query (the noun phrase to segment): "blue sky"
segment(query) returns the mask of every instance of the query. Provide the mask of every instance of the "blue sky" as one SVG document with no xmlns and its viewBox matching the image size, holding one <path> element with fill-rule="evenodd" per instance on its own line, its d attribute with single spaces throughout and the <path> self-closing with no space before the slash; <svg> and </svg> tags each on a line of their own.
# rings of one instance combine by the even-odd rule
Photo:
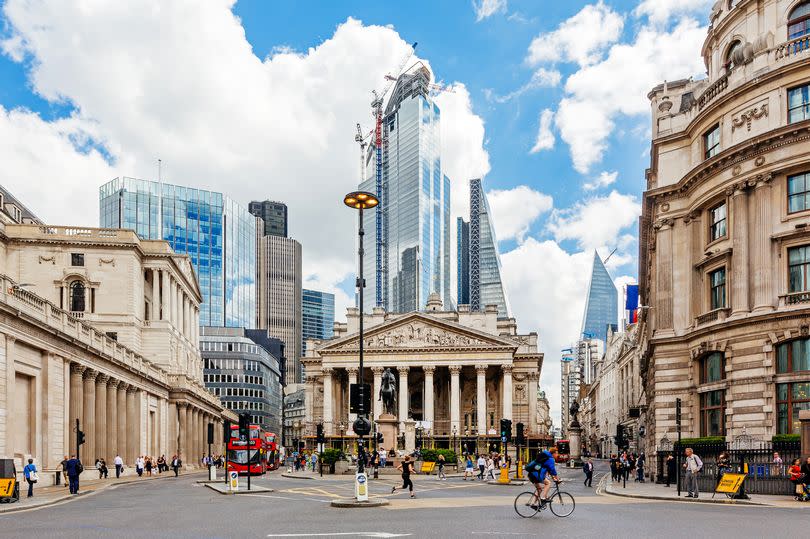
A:
<svg viewBox="0 0 810 539">
<path fill-rule="evenodd" d="M 194 5 L 154 0 L 83 4 L 49 1 L 4 0 L 0 14 L 0 160 L 5 164 L 0 180 L 49 223 L 97 225 L 97 186 L 118 175 L 155 178 L 157 158 L 162 158 L 166 181 L 220 190 L 245 204 L 253 198 L 281 199 L 290 204 L 291 234 L 303 242 L 306 285 L 335 292 L 337 313 L 351 302 L 354 267 L 351 236 L 324 232 L 351 229 L 351 217 L 338 202 L 358 181 L 354 122 L 371 128 L 370 91 L 379 88 L 412 42 L 418 42 L 417 56 L 430 64 L 436 79 L 455 90 L 441 94 L 443 167 L 453 182 L 453 215 L 465 215 L 466 180 L 483 176 L 495 217 L 507 290 L 521 331 L 538 331 L 546 357 L 541 385 L 548 391 L 555 416 L 559 411 L 559 351 L 578 335 L 593 248 L 604 256 L 617 249 L 608 267 L 619 287 L 635 278 L 637 259 L 636 221 L 649 158 L 649 88 L 663 80 L 702 75 L 700 52 L 710 0 L 601 0 L 572 2 L 495 0 L 390 3 L 315 1 L 280 2 L 213 0 Z"/>
</svg>

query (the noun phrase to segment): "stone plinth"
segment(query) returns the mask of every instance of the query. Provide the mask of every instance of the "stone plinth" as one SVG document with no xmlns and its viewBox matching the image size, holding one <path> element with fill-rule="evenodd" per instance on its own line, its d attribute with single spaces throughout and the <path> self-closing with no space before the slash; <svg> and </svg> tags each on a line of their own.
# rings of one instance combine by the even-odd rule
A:
<svg viewBox="0 0 810 539">
<path fill-rule="evenodd" d="M 568 429 L 568 434 L 570 446 L 570 462 L 575 466 L 581 459 L 581 439 L 582 429 L 579 423 L 572 423 Z"/>
<path fill-rule="evenodd" d="M 415 449 L 416 434 L 415 431 L 415 421 L 409 419 L 404 422 L 405 426 L 405 446 L 406 454 L 411 454 Z"/>
<path fill-rule="evenodd" d="M 810 410 L 799 410 L 799 417 L 801 426 L 800 430 L 801 442 L 801 449 L 802 459 L 807 459 L 810 455 Z"/>
<path fill-rule="evenodd" d="M 397 445 L 398 425 L 398 421 L 394 415 L 384 413 L 376 420 L 378 431 L 383 434 L 383 441 L 382 446 L 388 449 L 392 448 L 396 449 Z"/>
</svg>

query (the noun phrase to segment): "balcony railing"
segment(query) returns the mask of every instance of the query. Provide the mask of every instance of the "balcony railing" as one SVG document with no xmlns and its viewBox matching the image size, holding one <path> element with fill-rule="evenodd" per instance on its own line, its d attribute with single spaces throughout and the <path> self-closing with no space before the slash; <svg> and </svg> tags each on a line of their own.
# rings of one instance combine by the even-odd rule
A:
<svg viewBox="0 0 810 539">
<path fill-rule="evenodd" d="M 729 309 L 727 308 L 722 308 L 713 310 L 701 315 L 697 316 L 695 320 L 697 326 L 703 325 L 720 320 L 724 320 L 727 316 Z"/>
<path fill-rule="evenodd" d="M 724 91 L 725 91 L 728 86 L 728 76 L 724 75 L 708 87 L 698 98 L 698 107 L 701 111 L 707 104 Z"/>
<path fill-rule="evenodd" d="M 774 59 L 778 60 L 803 54 L 810 50 L 810 35 L 806 35 L 783 43 L 774 47 Z"/>
<path fill-rule="evenodd" d="M 810 303 L 810 291 L 801 291 L 803 292 L 798 292 L 786 294 L 779 297 L 780 301 L 780 306 L 787 306 L 806 303 Z"/>
</svg>

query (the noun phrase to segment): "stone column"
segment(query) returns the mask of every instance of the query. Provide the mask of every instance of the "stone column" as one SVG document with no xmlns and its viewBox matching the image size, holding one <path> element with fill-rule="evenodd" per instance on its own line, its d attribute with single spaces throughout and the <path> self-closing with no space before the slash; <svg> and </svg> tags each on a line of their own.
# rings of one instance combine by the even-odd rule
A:
<svg viewBox="0 0 810 539">
<path fill-rule="evenodd" d="M 749 261 L 748 250 L 748 205 L 747 186 L 743 182 L 730 189 L 732 211 L 730 215 L 732 222 L 732 237 L 733 249 L 730 272 L 731 282 L 731 316 L 744 314 L 749 312 L 749 284 L 748 265 Z"/>
<path fill-rule="evenodd" d="M 771 240 L 770 235 L 772 231 L 771 214 L 772 199 L 771 183 L 772 177 L 769 173 L 757 177 L 754 193 L 755 206 L 751 257 L 754 270 L 753 278 L 754 290 L 754 312 L 768 312 L 773 310 L 774 300 L 772 286 L 772 274 Z"/>
<path fill-rule="evenodd" d="M 106 411 L 107 439 L 107 460 L 108 466 L 112 466 L 114 458 L 118 450 L 118 426 L 117 403 L 117 388 L 120 380 L 110 378 L 108 382 L 107 393 Z"/>
<path fill-rule="evenodd" d="M 689 273 L 690 315 L 690 324 L 694 324 L 694 319 L 705 312 L 704 306 L 704 282 L 702 270 L 699 271 L 694 269 L 694 264 L 701 260 L 703 255 L 707 232 L 704 230 L 700 216 L 700 212 L 696 211 L 689 214 L 684 220 L 687 225 L 689 230 L 690 252 L 690 258 L 689 263 L 691 270 Z"/>
<path fill-rule="evenodd" d="M 399 373 L 399 384 L 398 407 L 398 420 L 400 427 L 400 432 L 404 432 L 405 422 L 408 418 L 409 397 L 408 380 L 409 366 L 398 366 L 397 369 Z"/>
<path fill-rule="evenodd" d="M 152 275 L 152 295 L 150 319 L 153 320 L 159 320 L 160 314 L 160 301 L 159 286 L 160 278 L 158 269 L 153 268 L 151 271 Z"/>
<path fill-rule="evenodd" d="M 75 454 L 76 448 L 76 435 L 75 428 L 77 419 L 81 420 L 83 415 L 83 392 L 82 375 L 86 368 L 76 363 L 71 363 L 70 368 L 70 391 L 69 414 L 69 446 L 65 453 L 69 456 Z"/>
<path fill-rule="evenodd" d="M 502 365 L 503 377 L 503 404 L 502 417 L 506 419 L 512 419 L 512 403 L 513 397 L 512 374 L 512 365 Z"/>
<path fill-rule="evenodd" d="M 140 430 L 140 424 L 136 402 L 136 393 L 138 389 L 131 385 L 127 387 L 126 398 L 126 411 L 127 435 L 127 450 L 126 460 L 130 463 L 134 463 L 139 456 L 140 440 L 141 433 Z"/>
<path fill-rule="evenodd" d="M 190 334 L 189 311 L 189 303 L 187 297 L 183 293 L 182 308 L 182 315 L 183 319 L 182 330 L 183 335 L 188 339 Z"/>
<path fill-rule="evenodd" d="M 664 219 L 656 223 L 653 227 L 657 230 L 656 247 L 656 302 L 654 314 L 656 321 L 656 329 L 671 329 L 673 325 L 672 269 L 672 227 L 675 222 L 671 219 Z"/>
<path fill-rule="evenodd" d="M 117 436 L 117 446 L 115 450 L 127 464 L 128 460 L 128 450 L 127 452 L 129 432 L 128 434 L 127 409 L 127 392 L 128 384 L 121 382 L 116 390 L 117 404 L 117 427 L 118 431 Z"/>
<path fill-rule="evenodd" d="M 178 444 L 178 450 L 181 460 L 185 460 L 188 459 L 188 451 L 186 446 L 188 438 L 187 429 L 188 431 L 187 418 L 187 403 L 183 402 L 178 402 L 176 403 L 178 414 L 179 429 Z"/>
<path fill-rule="evenodd" d="M 165 270 L 161 272 L 162 278 L 162 288 L 161 293 L 162 297 L 161 306 L 161 313 L 160 320 L 169 320 L 170 302 L 170 285 L 169 272 Z"/>
<path fill-rule="evenodd" d="M 379 394 L 381 386 L 381 378 L 384 371 L 384 367 L 372 367 L 373 377 L 373 387 L 372 391 L 373 411 L 374 418 L 378 419 L 382 413 L 382 402 L 379 397 Z"/>
<path fill-rule="evenodd" d="M 175 454 L 179 452 L 178 436 L 179 427 L 177 406 L 175 402 L 168 402 L 168 417 L 167 424 L 168 440 L 166 444 L 167 458 L 172 454 Z"/>
<path fill-rule="evenodd" d="M 350 390 L 351 384 L 356 384 L 357 380 L 358 368 L 354 367 L 350 367 L 346 369 L 348 374 L 348 379 L 347 396 L 350 396 Z M 348 421 L 347 434 L 353 434 L 353 424 L 358 414 L 348 413 Z"/>
<path fill-rule="evenodd" d="M 85 443 L 81 449 L 83 456 L 82 460 L 84 464 L 91 465 L 97 457 L 96 450 L 96 422 L 95 413 L 96 385 L 95 381 L 98 373 L 90 368 L 84 371 L 83 382 L 83 416 L 81 429 L 85 434 Z"/>
<path fill-rule="evenodd" d="M 540 429 L 538 428 L 537 421 L 537 408 L 538 386 L 538 381 L 539 377 L 537 373 L 529 373 L 527 377 L 527 390 L 529 417 L 526 427 L 529 433 L 534 434 L 538 433 Z"/>
<path fill-rule="evenodd" d="M 95 444 L 96 454 L 93 458 L 103 458 L 107 461 L 107 416 L 106 412 L 107 400 L 107 384 L 110 378 L 109 376 L 102 374 L 96 378 L 96 398 L 95 403 L 96 427 L 95 431 L 96 435 L 96 442 Z"/>
<path fill-rule="evenodd" d="M 478 435 L 486 435 L 487 431 L 486 418 L 486 377 L 487 365 L 477 365 L 475 366 L 477 377 L 477 394 L 476 398 L 477 402 L 477 419 Z"/>
<path fill-rule="evenodd" d="M 434 375 L 435 367 L 431 365 L 423 366 L 424 376 L 424 408 L 423 412 L 424 420 L 430 422 L 431 426 L 430 429 L 435 435 L 434 414 Z"/>
<path fill-rule="evenodd" d="M 450 365 L 449 369 L 451 377 L 450 390 L 450 411 L 451 433 L 455 427 L 455 433 L 456 431 L 460 436 L 463 432 L 460 426 L 460 382 L 459 377 L 461 370 L 461 366 L 457 365 Z"/>
<path fill-rule="evenodd" d="M 333 435 L 333 423 L 334 419 L 333 412 L 333 398 L 332 391 L 333 387 L 332 378 L 332 368 L 326 367 L 322 368 L 323 378 L 323 418 L 325 435 Z"/>
</svg>

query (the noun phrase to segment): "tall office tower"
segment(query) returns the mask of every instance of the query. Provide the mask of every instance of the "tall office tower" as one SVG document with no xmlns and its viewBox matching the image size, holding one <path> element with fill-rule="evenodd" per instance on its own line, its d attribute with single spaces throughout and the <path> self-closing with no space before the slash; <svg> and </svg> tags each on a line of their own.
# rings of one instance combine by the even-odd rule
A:
<svg viewBox="0 0 810 539">
<path fill-rule="evenodd" d="M 287 221 L 288 213 L 286 204 L 279 202 L 267 200 L 263 201 L 253 201 L 249 203 L 249 212 L 255 216 L 262 218 L 264 223 L 263 235 L 269 235 L 287 237 L 288 233 L 288 226 Z"/>
<path fill-rule="evenodd" d="M 369 312 L 373 306 L 380 306 L 391 312 L 406 312 L 424 309 L 429 295 L 433 292 L 439 293 L 445 305 L 452 305 L 450 294 L 450 181 L 442 172 L 440 148 L 440 110 L 429 95 L 430 71 L 422 65 L 400 76 L 384 112 L 382 158 L 379 181 L 377 177 L 376 148 L 371 146 L 366 160 L 369 179 L 361 184 L 360 189 L 377 193 L 380 199 L 379 209 L 364 212 L 366 240 L 364 264 L 368 286 L 364 299 L 364 309 Z M 376 212 L 381 212 L 378 223 Z"/>
<path fill-rule="evenodd" d="M 100 223 L 102 227 L 132 229 L 143 239 L 165 239 L 176 253 L 188 255 L 197 277 L 203 298 L 200 308 L 200 326 L 255 327 L 256 315 L 255 287 L 256 281 L 256 218 L 234 201 L 220 193 L 152 181 L 123 177 L 114 179 L 100 187 Z"/>
<path fill-rule="evenodd" d="M 474 311 L 481 311 L 488 305 L 497 305 L 499 317 L 510 317 L 510 309 L 501 278 L 501 266 L 492 216 L 480 179 L 471 179 L 470 184 L 469 260 L 469 272 L 470 308 Z"/>
<path fill-rule="evenodd" d="M 561 366 L 561 427 L 563 434 L 566 434 L 570 418 L 570 408 L 574 401 L 578 399 L 581 379 L 578 369 L 579 364 L 575 354 L 562 357 Z"/>
<path fill-rule="evenodd" d="M 470 232 L 469 223 L 458 217 L 457 220 L 457 300 L 459 305 L 469 305 L 470 301 L 469 246 L 469 234 Z"/>
<path fill-rule="evenodd" d="M 280 339 L 284 342 L 287 360 L 285 376 L 287 385 L 301 382 L 302 314 L 302 255 L 301 244 L 292 238 L 270 235 L 266 235 L 259 239 L 258 288 L 258 328 L 267 329 L 270 336 Z"/>
<path fill-rule="evenodd" d="M 331 338 L 333 334 L 335 317 L 335 298 L 334 294 L 314 290 L 304 289 L 302 292 L 302 356 L 306 355 L 306 339 L 317 339 L 321 340 Z"/>
<path fill-rule="evenodd" d="M 608 326 L 612 327 L 614 331 L 618 331 L 618 292 L 604 264 L 598 254 L 594 251 L 594 259 L 584 314 L 581 337 L 586 339 L 593 338 L 601 339 L 605 344 L 607 340 Z"/>
</svg>

